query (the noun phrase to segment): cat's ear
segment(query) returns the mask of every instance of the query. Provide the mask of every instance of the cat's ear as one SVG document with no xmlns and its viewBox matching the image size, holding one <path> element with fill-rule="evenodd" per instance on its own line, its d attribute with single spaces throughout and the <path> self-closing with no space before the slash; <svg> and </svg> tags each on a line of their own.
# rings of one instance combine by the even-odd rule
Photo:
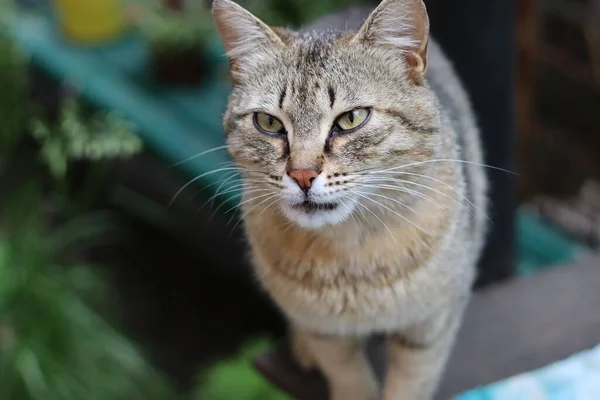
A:
<svg viewBox="0 0 600 400">
<path fill-rule="evenodd" d="M 429 32 L 429 21 L 425 5 L 423 0 L 383 0 L 376 9 L 372 12 L 358 32 L 354 39 L 398 49 L 406 55 L 406 59 L 413 71 L 421 75 L 425 72 L 427 64 L 427 48 Z"/>
<path fill-rule="evenodd" d="M 241 6 L 230 0 L 213 0 L 212 11 L 215 22 L 229 59 L 234 80 L 243 69 L 245 63 L 250 63 L 254 60 L 267 56 L 278 47 L 284 46 L 282 39 L 276 32 L 263 22 Z"/>
</svg>

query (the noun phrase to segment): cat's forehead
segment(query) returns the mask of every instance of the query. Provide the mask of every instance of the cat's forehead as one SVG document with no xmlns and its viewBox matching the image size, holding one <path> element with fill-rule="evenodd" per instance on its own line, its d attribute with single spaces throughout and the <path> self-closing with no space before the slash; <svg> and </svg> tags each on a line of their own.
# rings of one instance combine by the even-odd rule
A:
<svg viewBox="0 0 600 400">
<path fill-rule="evenodd" d="M 374 97 L 394 86 L 396 91 L 401 87 L 398 81 L 400 68 L 398 63 L 391 67 L 380 55 L 371 53 L 367 47 L 351 43 L 349 34 L 337 31 L 301 32 L 296 37 L 294 43 L 273 59 L 267 59 L 255 68 L 254 73 L 244 86 L 243 95 L 239 99 L 247 108 L 292 110 L 306 114 L 322 114 L 323 110 L 332 109 L 332 103 L 341 102 L 344 108 L 363 106 L 368 103 L 375 103 Z"/>
<path fill-rule="evenodd" d="M 294 45 L 282 54 L 279 66 L 279 72 L 288 79 L 300 79 L 327 82 L 332 85 L 353 85 L 362 86 L 377 85 L 379 80 L 387 81 L 391 76 L 395 79 L 402 75 L 404 69 L 402 62 L 389 63 L 392 58 L 386 52 L 351 41 L 353 33 L 332 30 L 330 31 L 315 31 L 301 32 L 295 41 Z"/>
</svg>

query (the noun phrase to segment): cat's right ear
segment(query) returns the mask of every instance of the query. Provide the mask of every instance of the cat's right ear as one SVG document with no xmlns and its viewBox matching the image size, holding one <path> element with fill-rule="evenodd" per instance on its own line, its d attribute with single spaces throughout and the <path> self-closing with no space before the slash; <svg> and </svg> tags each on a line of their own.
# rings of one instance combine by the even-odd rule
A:
<svg viewBox="0 0 600 400">
<path fill-rule="evenodd" d="M 355 40 L 384 46 L 403 53 L 415 79 L 420 80 L 425 72 L 427 65 L 427 51 L 429 32 L 429 21 L 425 4 L 423 0 L 382 0 L 376 9 L 369 16 L 355 37 Z"/>
<path fill-rule="evenodd" d="M 274 30 L 241 6 L 230 0 L 213 0 L 212 11 L 215 22 L 229 59 L 233 79 L 237 82 L 245 67 L 271 54 L 278 48 L 284 46 L 282 39 Z"/>
</svg>

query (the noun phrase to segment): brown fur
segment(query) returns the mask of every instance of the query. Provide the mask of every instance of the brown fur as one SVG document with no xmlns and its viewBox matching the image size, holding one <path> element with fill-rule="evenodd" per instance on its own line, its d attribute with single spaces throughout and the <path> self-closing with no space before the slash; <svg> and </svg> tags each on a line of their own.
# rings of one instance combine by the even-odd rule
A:
<svg viewBox="0 0 600 400">
<path fill-rule="evenodd" d="M 258 279 L 289 320 L 297 359 L 306 367 L 318 367 L 327 376 L 333 400 L 402 399 L 429 399 L 433 394 L 461 320 L 485 233 L 486 182 L 482 169 L 478 134 L 467 97 L 437 43 L 428 40 L 428 19 L 422 0 L 384 0 L 372 14 L 356 9 L 324 19 L 303 31 L 293 32 L 280 28 L 272 29 L 229 0 L 214 1 L 215 18 L 233 64 L 235 83 L 224 119 L 230 153 L 242 171 L 244 223 Z M 389 368 L 385 386 L 380 392 L 362 352 L 363 339 L 374 333 L 388 333 Z M 346 132 L 336 128 L 336 118 L 357 107 L 371 112 L 359 129 Z M 255 112 L 269 113 L 283 124 L 285 132 L 270 135 L 260 132 L 252 121 Z M 318 175 L 309 190 L 302 193 L 288 173 L 293 170 L 310 170 Z M 304 209 L 306 202 L 319 205 Z"/>
</svg>

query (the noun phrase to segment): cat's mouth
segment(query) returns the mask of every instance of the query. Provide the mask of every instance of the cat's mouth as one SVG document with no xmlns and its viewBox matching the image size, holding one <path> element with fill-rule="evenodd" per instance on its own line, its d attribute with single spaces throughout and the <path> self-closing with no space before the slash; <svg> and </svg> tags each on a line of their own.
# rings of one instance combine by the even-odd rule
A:
<svg viewBox="0 0 600 400">
<path fill-rule="evenodd" d="M 309 213 L 320 211 L 330 211 L 334 210 L 338 207 L 338 203 L 318 203 L 306 200 L 302 203 L 296 204 L 292 207 L 303 211 Z"/>
<path fill-rule="evenodd" d="M 303 228 L 314 229 L 318 229 L 325 225 L 335 225 L 344 221 L 352 212 L 354 204 L 350 198 L 347 204 L 341 202 L 317 202 L 308 200 L 293 204 L 282 204 L 282 210 L 285 216 L 290 220 L 295 222 Z M 340 205 L 345 205 L 345 207 L 340 207 Z"/>
</svg>

